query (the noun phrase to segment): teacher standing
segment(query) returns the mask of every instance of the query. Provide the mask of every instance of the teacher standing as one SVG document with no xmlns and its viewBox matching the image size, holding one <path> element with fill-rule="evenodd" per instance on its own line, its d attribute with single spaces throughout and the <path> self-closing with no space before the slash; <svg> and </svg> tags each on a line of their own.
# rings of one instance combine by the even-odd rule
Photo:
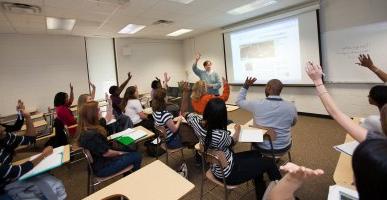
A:
<svg viewBox="0 0 387 200">
<path fill-rule="evenodd" d="M 200 79 L 201 80 L 205 82 L 207 87 L 207 92 L 214 95 L 219 95 L 219 90 L 221 87 L 221 82 L 217 73 L 212 70 L 211 71 L 212 62 L 208 60 L 204 61 L 203 65 L 205 69 L 206 70 L 200 70 L 197 65 L 199 60 L 200 60 L 201 55 L 199 52 L 196 56 L 195 62 L 194 63 L 192 67 L 193 71 Z"/>
</svg>

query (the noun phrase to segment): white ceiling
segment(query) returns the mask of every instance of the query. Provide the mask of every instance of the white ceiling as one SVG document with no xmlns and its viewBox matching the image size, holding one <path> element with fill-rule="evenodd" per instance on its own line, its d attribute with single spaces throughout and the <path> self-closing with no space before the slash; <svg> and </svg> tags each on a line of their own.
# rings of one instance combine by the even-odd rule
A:
<svg viewBox="0 0 387 200">
<path fill-rule="evenodd" d="M 195 30 L 176 38 L 183 39 L 221 27 L 247 19 L 285 8 L 304 3 L 314 1 L 312 0 L 281 0 L 276 4 L 242 15 L 234 16 L 227 13 L 227 11 L 240 6 L 255 1 L 253 0 L 195 0 L 189 4 L 183 4 L 166 0 L 130 0 L 129 2 L 122 4 L 126 0 L 0 0 L 0 2 L 5 2 L 3 1 L 35 5 L 42 8 L 42 12 L 37 15 L 10 13 L 0 9 L 0 34 L 7 33 L 34 34 L 65 34 L 85 36 L 120 37 L 129 37 L 163 39 L 167 38 L 166 34 L 182 28 L 187 28 Z M 52 17 L 75 18 L 77 21 L 72 31 L 46 31 L 46 16 Z M 130 23 L 143 25 L 147 27 L 133 35 L 124 35 L 116 33 Z M 161 19 L 175 21 L 170 25 L 152 25 L 152 23 Z"/>
</svg>

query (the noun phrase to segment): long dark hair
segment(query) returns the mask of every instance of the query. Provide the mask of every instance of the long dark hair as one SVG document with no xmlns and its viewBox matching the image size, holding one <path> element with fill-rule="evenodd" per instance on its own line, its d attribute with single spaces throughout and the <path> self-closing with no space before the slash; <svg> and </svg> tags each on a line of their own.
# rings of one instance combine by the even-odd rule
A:
<svg viewBox="0 0 387 200">
<path fill-rule="evenodd" d="M 68 94 L 64 92 L 59 92 L 55 95 L 54 100 L 54 106 L 56 107 L 61 106 L 66 104 L 66 99 L 68 96 Z"/>
<path fill-rule="evenodd" d="M 222 99 L 218 98 L 212 98 L 207 104 L 204 110 L 203 115 L 203 119 L 206 123 L 207 135 L 206 133 L 204 148 L 204 149 L 206 153 L 211 144 L 213 131 L 218 129 L 223 130 L 227 130 L 227 111 L 225 103 Z"/>
<path fill-rule="evenodd" d="M 165 110 L 166 108 L 166 104 L 165 100 L 166 94 L 166 90 L 164 88 L 160 88 L 155 91 L 153 99 L 151 105 L 153 112 L 160 112 Z"/>
<path fill-rule="evenodd" d="M 127 88 L 125 92 L 124 97 L 122 101 L 120 107 L 121 105 L 121 110 L 124 111 L 127 105 L 128 100 L 133 99 L 137 99 L 136 95 L 135 97 L 136 90 L 137 92 L 137 87 L 135 86 L 131 86 Z"/>
<path fill-rule="evenodd" d="M 371 139 L 363 142 L 359 144 L 355 151 L 353 155 L 352 163 L 352 167 L 354 172 L 356 187 L 359 193 L 360 200 L 369 199 L 385 199 L 387 196 L 387 192 L 386 188 L 387 182 L 387 139 Z"/>
</svg>

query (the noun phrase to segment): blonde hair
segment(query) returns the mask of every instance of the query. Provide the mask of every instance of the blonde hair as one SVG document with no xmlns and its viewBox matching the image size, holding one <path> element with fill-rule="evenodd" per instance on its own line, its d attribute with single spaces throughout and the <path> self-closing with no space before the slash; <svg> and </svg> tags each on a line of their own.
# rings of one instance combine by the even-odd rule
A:
<svg viewBox="0 0 387 200">
<path fill-rule="evenodd" d="M 99 111 L 98 102 L 94 101 L 90 101 L 92 102 L 87 102 L 83 104 L 78 112 L 79 113 L 78 126 L 78 135 L 79 135 L 84 132 L 90 130 L 96 130 L 96 131 L 104 136 L 107 136 L 106 130 L 99 123 Z"/>
<path fill-rule="evenodd" d="M 196 101 L 200 99 L 201 97 L 207 93 L 207 90 L 206 85 L 204 81 L 200 80 L 201 81 L 198 81 L 193 85 L 192 90 L 191 98 Z"/>
</svg>

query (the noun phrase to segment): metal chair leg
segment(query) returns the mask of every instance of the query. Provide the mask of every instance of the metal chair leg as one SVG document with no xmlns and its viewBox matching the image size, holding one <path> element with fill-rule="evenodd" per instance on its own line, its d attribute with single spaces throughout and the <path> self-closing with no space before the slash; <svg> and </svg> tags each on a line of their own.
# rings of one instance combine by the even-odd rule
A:
<svg viewBox="0 0 387 200">
<path fill-rule="evenodd" d="M 200 199 L 204 198 L 203 197 L 204 188 L 205 174 L 205 163 L 203 155 L 202 158 L 202 177 L 201 184 L 200 195 Z"/>
</svg>

